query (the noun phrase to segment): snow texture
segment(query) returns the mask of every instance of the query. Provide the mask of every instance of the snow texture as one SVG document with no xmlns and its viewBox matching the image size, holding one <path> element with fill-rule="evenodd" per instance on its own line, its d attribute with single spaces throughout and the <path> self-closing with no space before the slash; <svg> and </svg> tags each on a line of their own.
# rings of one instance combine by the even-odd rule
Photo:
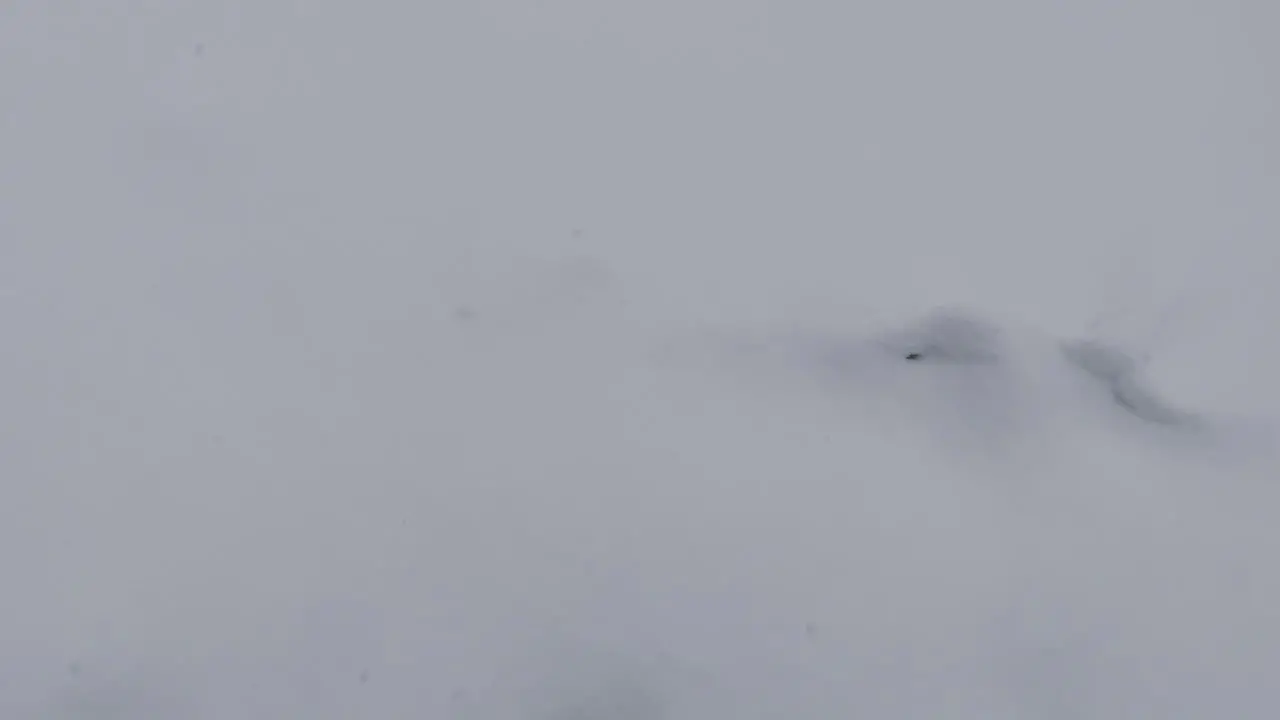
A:
<svg viewBox="0 0 1280 720">
<path fill-rule="evenodd" d="M 1277 11 L 1273 2 L 815 2 L 772 0 L 398 2 L 119 0 L 112 3 L 0 2 L 0 602 L 0 718 L 595 720 L 1274 718 L 1280 716 L 1280 535 L 1277 232 Z"/>
</svg>

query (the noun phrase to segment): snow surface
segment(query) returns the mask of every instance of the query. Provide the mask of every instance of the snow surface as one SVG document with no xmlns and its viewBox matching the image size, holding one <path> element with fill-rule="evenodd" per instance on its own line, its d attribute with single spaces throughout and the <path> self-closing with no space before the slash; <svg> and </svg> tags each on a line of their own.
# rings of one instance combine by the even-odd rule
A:
<svg viewBox="0 0 1280 720">
<path fill-rule="evenodd" d="M 1102 2 L 720 0 L 412 2 L 126 0 L 0 3 L 0 423 L 0 718 L 455 718 L 459 720 L 746 720 L 756 718 L 1275 718 L 1280 711 L 1280 578 L 1276 432 L 1280 242 L 1277 11 L 1263 0 Z"/>
</svg>

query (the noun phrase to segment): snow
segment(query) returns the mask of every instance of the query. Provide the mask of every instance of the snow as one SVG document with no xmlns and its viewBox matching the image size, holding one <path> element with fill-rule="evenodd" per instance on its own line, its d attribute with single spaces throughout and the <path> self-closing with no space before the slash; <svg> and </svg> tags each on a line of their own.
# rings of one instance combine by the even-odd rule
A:
<svg viewBox="0 0 1280 720">
<path fill-rule="evenodd" d="M 865 3 L 698 0 L 449 3 L 125 0 L 113 3 L 6 3 L 0 10 L 0 322 L 7 343 L 0 357 L 0 716 L 18 718 L 457 718 L 461 720 L 706 720 L 764 718 L 1273 718 L 1280 709 L 1280 580 L 1276 433 L 1277 155 L 1274 10 L 1265 2 Z"/>
</svg>

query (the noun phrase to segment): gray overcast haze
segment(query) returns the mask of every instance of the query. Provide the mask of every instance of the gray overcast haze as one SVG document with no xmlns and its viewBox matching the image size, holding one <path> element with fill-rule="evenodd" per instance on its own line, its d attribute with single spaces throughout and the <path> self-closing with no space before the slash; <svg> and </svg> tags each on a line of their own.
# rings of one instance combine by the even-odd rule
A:
<svg viewBox="0 0 1280 720">
<path fill-rule="evenodd" d="M 5 719 L 339 720 L 1273 719 L 1280 716 L 1280 459 L 1275 408 L 1280 407 L 1280 8 L 1267 0 L 852 0 L 431 0 L 41 0 L 0 2 L 0 710 Z"/>
</svg>

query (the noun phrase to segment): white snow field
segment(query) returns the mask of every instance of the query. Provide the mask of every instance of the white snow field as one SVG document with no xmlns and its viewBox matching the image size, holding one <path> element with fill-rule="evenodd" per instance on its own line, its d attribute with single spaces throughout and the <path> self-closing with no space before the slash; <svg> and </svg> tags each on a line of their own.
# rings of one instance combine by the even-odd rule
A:
<svg viewBox="0 0 1280 720">
<path fill-rule="evenodd" d="M 1280 9 L 1266 0 L 865 1 L 330 0 L 17 0 L 0 4 L 0 711 L 3 719 L 854 720 L 1272 719 L 1280 716 L 1280 379 L 1280 132 Z"/>
</svg>

